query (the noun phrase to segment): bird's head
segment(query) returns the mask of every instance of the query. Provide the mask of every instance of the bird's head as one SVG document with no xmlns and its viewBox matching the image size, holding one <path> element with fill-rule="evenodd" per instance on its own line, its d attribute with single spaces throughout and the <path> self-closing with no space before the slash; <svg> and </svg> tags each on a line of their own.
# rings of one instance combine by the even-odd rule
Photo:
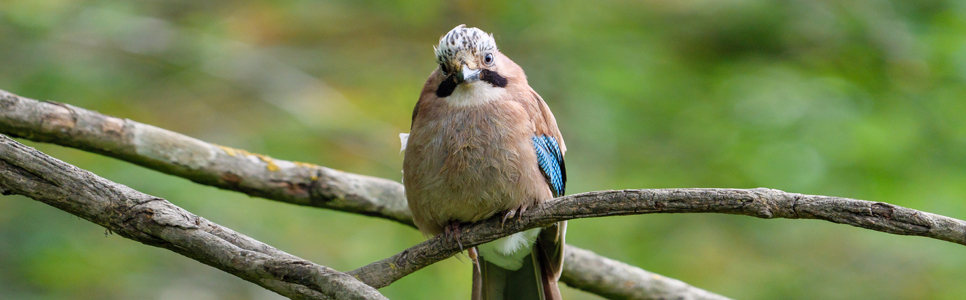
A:
<svg viewBox="0 0 966 300">
<path fill-rule="evenodd" d="M 434 47 L 440 72 L 445 78 L 437 90 L 437 96 L 445 97 L 452 93 L 458 86 L 465 84 L 474 84 L 478 82 L 484 82 L 501 89 L 507 85 L 507 79 L 497 72 L 501 58 L 506 58 L 499 53 L 493 36 L 477 28 L 467 28 L 463 25 L 459 25 L 441 37 L 438 46 Z"/>
</svg>

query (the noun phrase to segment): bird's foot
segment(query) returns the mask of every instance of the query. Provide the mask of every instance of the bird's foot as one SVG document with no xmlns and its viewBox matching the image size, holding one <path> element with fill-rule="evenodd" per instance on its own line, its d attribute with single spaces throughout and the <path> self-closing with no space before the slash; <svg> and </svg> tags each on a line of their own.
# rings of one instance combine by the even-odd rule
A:
<svg viewBox="0 0 966 300">
<path fill-rule="evenodd" d="M 461 227 L 459 221 L 454 220 L 447 225 L 444 230 L 445 237 L 451 239 L 455 240 L 459 246 L 461 251 L 463 250 L 463 246 L 460 240 L 461 234 Z"/>
<path fill-rule="evenodd" d="M 471 259 L 475 267 L 475 268 L 480 269 L 478 257 L 479 258 L 478 252 L 476 247 L 471 247 L 473 248 L 468 249 L 468 255 L 470 259 Z"/>
<path fill-rule="evenodd" d="M 515 209 L 511 209 L 506 212 L 502 218 L 501 227 L 504 225 L 507 220 L 516 216 L 521 215 L 526 211 L 528 207 L 525 205 L 523 205 Z"/>
</svg>

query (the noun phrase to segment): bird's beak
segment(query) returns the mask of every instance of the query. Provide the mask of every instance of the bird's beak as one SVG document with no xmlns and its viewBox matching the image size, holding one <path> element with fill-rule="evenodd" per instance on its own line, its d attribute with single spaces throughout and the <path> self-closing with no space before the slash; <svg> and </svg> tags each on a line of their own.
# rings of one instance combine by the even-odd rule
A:
<svg viewBox="0 0 966 300">
<path fill-rule="evenodd" d="M 461 69 L 462 81 L 464 82 L 471 83 L 480 80 L 481 69 L 473 69 L 469 68 L 466 64 L 463 64 Z"/>
</svg>

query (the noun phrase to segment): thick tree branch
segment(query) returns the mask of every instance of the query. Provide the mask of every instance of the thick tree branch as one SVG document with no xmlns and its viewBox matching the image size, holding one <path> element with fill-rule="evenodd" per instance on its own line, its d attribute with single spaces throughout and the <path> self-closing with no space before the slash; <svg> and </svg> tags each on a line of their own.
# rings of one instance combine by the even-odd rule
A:
<svg viewBox="0 0 966 300">
<path fill-rule="evenodd" d="M 752 190 L 738 189 L 671 189 L 600 191 L 571 195 L 554 199 L 541 203 L 527 211 L 517 218 L 502 223 L 501 216 L 465 226 L 461 231 L 461 243 L 463 247 L 472 247 L 517 232 L 532 228 L 545 227 L 559 221 L 581 218 L 659 213 L 719 213 L 751 216 L 761 218 L 818 219 L 895 234 L 922 236 L 966 245 L 966 221 L 919 211 L 886 203 L 845 198 L 789 193 L 778 190 L 761 188 Z M 375 287 L 385 286 L 413 272 L 459 252 L 461 247 L 457 242 L 437 236 L 393 256 L 349 272 L 361 280 Z M 574 278 L 572 274 L 567 274 L 564 278 Z"/>
<path fill-rule="evenodd" d="M 4 135 L 0 135 L 0 194 L 17 194 L 27 196 L 88 220 L 124 237 L 149 245 L 165 248 L 220 269 L 288 297 L 296 299 L 386 299 L 376 290 L 346 274 L 302 259 L 279 250 L 190 213 L 163 199 L 151 196 L 110 181 L 51 157 L 15 141 Z"/>
<path fill-rule="evenodd" d="M 56 102 L 42 102 L 25 98 L 0 90 L 0 133 L 32 140 L 67 146 L 116 158 L 203 184 L 287 203 L 325 208 L 367 215 L 373 215 L 411 225 L 411 215 L 406 204 L 402 185 L 395 181 L 343 172 L 311 164 L 279 160 L 263 155 L 208 143 L 157 127 L 101 114 L 96 112 Z"/>
<path fill-rule="evenodd" d="M 116 158 L 203 184 L 287 203 L 333 209 L 389 219 L 414 227 L 401 184 L 388 180 L 338 171 L 310 164 L 279 160 L 241 150 L 211 144 L 183 135 L 149 125 L 105 115 L 62 103 L 42 102 L 22 97 L 0 90 L 0 133 L 76 148 Z M 578 263 L 565 268 L 562 280 L 570 286 L 612 298 L 639 299 L 679 298 L 684 299 L 726 299 L 663 276 L 632 284 L 615 280 L 603 280 L 589 284 L 579 278 L 613 278 L 618 274 L 651 274 L 638 268 L 624 264 L 613 264 L 608 268 L 602 268 L 600 264 L 588 264 Z M 569 253 L 567 258 L 583 261 L 612 261 L 569 245 L 567 249 L 577 249 Z M 377 273 L 358 271 L 366 274 L 364 282 L 373 286 L 385 286 L 399 278 L 391 276 L 381 279 Z M 405 263 L 424 267 L 429 263 Z M 432 261 L 444 259 L 450 255 L 435 257 Z"/>
</svg>

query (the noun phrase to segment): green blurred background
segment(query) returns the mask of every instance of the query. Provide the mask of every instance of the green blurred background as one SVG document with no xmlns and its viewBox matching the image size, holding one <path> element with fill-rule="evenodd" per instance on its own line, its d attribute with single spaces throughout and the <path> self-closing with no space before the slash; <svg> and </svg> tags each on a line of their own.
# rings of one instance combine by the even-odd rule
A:
<svg viewBox="0 0 966 300">
<path fill-rule="evenodd" d="M 793 192 L 849 197 L 886 202 L 963 219 L 966 213 L 966 5 L 963 1 L 687 0 L 625 1 L 451 1 L 132 1 L 4 0 L 0 2 L 0 88 L 33 99 L 57 101 L 165 128 L 208 141 L 284 159 L 311 162 L 341 170 L 399 180 L 402 159 L 397 134 L 408 131 L 412 107 L 428 74 L 435 68 L 432 48 L 439 36 L 461 23 L 494 33 L 500 49 L 526 69 L 531 85 L 547 100 L 568 143 L 569 192 L 632 188 L 722 187 L 739 188 L 769 187 Z M 763 220 L 740 216 L 693 214 L 628 216 L 571 221 L 569 243 L 737 299 L 966 299 L 966 250 L 960 245 L 918 237 L 897 236 L 815 220 Z M 55 208 L 21 197 L 0 197 L 0 299 L 277 299 L 278 295 L 171 252 L 132 242 Z M 164 198 L 196 214 L 317 263 L 345 271 L 388 256 L 424 240 L 417 231 L 389 221 L 268 201 L 203 186 L 127 163 L 67 148 L 23 141 L 51 155 L 138 190 Z M 470 288 L 470 263 L 452 258 L 415 273 L 382 290 L 391 299 L 466 299 Z M 565 287 L 567 299 L 597 299 L 592 295 Z"/>
</svg>

